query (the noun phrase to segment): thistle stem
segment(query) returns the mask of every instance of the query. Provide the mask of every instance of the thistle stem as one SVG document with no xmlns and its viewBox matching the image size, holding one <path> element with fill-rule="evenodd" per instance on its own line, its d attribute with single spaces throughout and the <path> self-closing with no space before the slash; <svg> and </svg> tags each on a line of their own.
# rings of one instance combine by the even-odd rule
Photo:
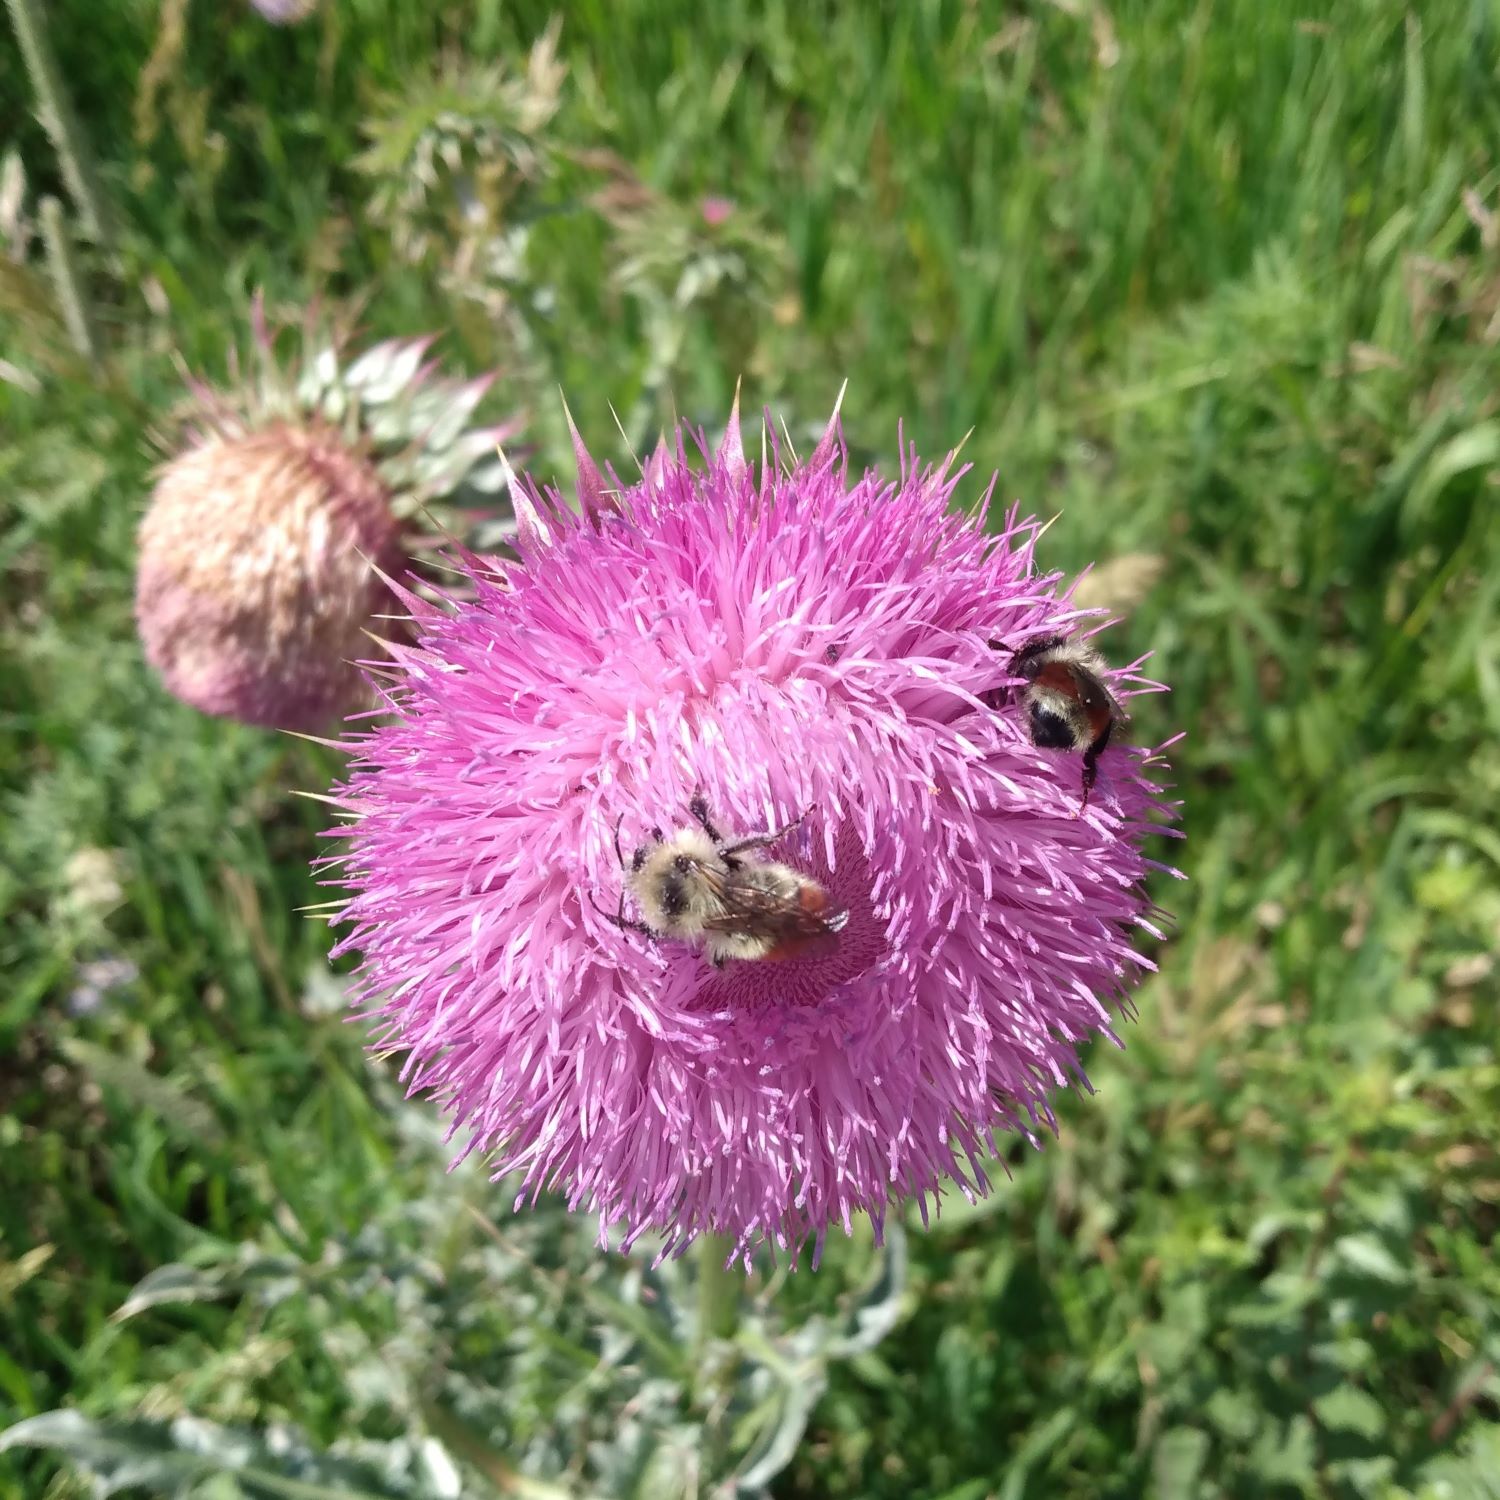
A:
<svg viewBox="0 0 1500 1500">
<path fill-rule="evenodd" d="M 736 1330 L 745 1281 L 744 1270 L 725 1267 L 736 1242 L 729 1236 L 713 1233 L 703 1235 L 698 1245 L 698 1313 L 693 1352 L 694 1401 L 702 1416 L 704 1453 L 715 1471 L 727 1436 L 724 1427 L 728 1392 L 734 1380 L 735 1361 L 709 1357 L 709 1347 L 714 1341 L 732 1338 Z"/>
<path fill-rule="evenodd" d="M 114 224 L 95 166 L 92 153 L 63 82 L 49 39 L 41 0 L 7 0 L 15 32 L 37 99 L 37 114 L 58 154 L 62 171 L 84 232 L 112 259 L 116 248 Z"/>
<path fill-rule="evenodd" d="M 49 195 L 39 203 L 39 215 L 47 261 L 57 302 L 70 338 L 77 352 L 94 367 L 98 364 L 97 346 L 89 315 L 70 230 L 60 202 L 56 197 Z"/>
<path fill-rule="evenodd" d="M 700 1365 L 708 1342 L 731 1337 L 737 1325 L 739 1305 L 745 1279 L 744 1272 L 725 1268 L 734 1246 L 733 1238 L 720 1234 L 711 1233 L 703 1235 L 698 1247 L 698 1320 L 696 1334 L 696 1364 Z"/>
</svg>

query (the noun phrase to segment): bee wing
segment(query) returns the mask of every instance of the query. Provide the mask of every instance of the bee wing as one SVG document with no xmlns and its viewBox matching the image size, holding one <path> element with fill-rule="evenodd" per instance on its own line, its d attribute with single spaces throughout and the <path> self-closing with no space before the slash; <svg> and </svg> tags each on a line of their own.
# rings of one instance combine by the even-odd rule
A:
<svg viewBox="0 0 1500 1500">
<path fill-rule="evenodd" d="M 1091 672 L 1080 671 L 1070 667 L 1069 674 L 1076 688 L 1078 700 L 1085 713 L 1093 718 L 1105 715 L 1122 721 L 1128 717 L 1120 703 L 1103 679 Z"/>
<path fill-rule="evenodd" d="M 821 903 L 808 903 L 805 892 L 783 895 L 741 882 L 723 882 L 720 897 L 722 912 L 704 922 L 706 930 L 729 933 L 750 933 L 772 939 L 775 944 L 800 944 L 841 932 L 849 920 L 849 912 L 831 907 L 820 888 L 812 888 L 824 898 Z"/>
</svg>

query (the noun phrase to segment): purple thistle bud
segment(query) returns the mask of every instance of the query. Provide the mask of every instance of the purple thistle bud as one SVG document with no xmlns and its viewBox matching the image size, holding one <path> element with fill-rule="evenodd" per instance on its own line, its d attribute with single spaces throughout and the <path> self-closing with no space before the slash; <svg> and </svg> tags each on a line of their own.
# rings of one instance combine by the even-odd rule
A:
<svg viewBox="0 0 1500 1500">
<path fill-rule="evenodd" d="M 140 529 L 136 600 L 138 628 L 147 657 L 174 696 L 205 712 L 281 729 L 314 730 L 359 705 L 367 696 L 355 661 L 369 652 L 363 632 L 390 597 L 370 563 L 395 572 L 401 565 L 399 530 L 385 485 L 370 465 L 326 427 L 278 424 L 236 437 L 209 436 L 162 467 Z"/>
<path fill-rule="evenodd" d="M 439 376 L 426 354 L 434 336 L 387 340 L 346 359 L 349 330 L 314 307 L 304 317 L 294 358 L 278 358 L 278 333 L 257 295 L 251 310 L 251 338 L 245 359 L 231 348 L 231 382 L 221 391 L 193 379 L 172 456 L 160 470 L 139 534 L 135 616 L 146 656 L 175 696 L 205 712 L 282 729 L 313 731 L 371 701 L 356 661 L 367 653 L 366 628 L 399 635 L 405 628 L 373 619 L 393 603 L 379 573 L 403 574 L 409 557 L 432 545 L 425 516 L 436 511 L 440 528 L 460 522 L 510 531 L 509 505 L 495 504 L 508 491 L 509 469 L 497 446 L 516 432 L 516 425 L 475 426 L 472 419 L 495 377 L 456 379 Z"/>
<path fill-rule="evenodd" d="M 349 892 L 339 950 L 362 954 L 352 999 L 379 1019 L 380 1045 L 404 1048 L 409 1089 L 433 1093 L 498 1174 L 519 1174 L 522 1201 L 555 1186 L 630 1243 L 654 1230 L 672 1254 L 706 1231 L 732 1235 L 745 1262 L 760 1244 L 790 1252 L 867 1212 L 879 1233 L 887 1207 L 955 1184 L 967 1198 L 989 1190 L 982 1163 L 1004 1133 L 1052 1127 L 1051 1094 L 1084 1079 L 1077 1048 L 1112 1027 L 1146 961 L 1131 947 L 1135 928 L 1153 932 L 1142 843 L 1171 816 L 1150 753 L 1117 744 L 1104 754 L 1092 803 L 1079 815 L 1079 757 L 1033 745 L 1017 706 L 985 707 L 1009 683 L 1007 646 L 1085 627 L 1055 575 L 1035 572 L 1036 525 L 1009 513 L 998 536 L 948 507 L 964 468 L 924 468 L 903 448 L 900 479 L 852 475 L 836 420 L 807 464 L 747 463 L 735 419 L 716 455 L 695 471 L 679 439 L 629 488 L 580 453 L 582 516 L 554 492 L 532 495 L 521 522 L 518 565 L 467 560 L 472 596 L 442 609 L 402 595 L 417 622 L 416 644 L 392 647 L 396 676 L 379 687 L 391 715 L 355 739 L 336 865 Z M 784 960 L 732 958 L 716 969 L 698 946 L 631 929 L 642 911 L 623 896 L 635 849 L 692 824 L 698 794 L 728 840 L 797 824 L 770 855 L 821 885 L 840 915 L 835 938 Z M 1107 674 L 1121 699 L 1151 685 L 1128 669 Z"/>
</svg>

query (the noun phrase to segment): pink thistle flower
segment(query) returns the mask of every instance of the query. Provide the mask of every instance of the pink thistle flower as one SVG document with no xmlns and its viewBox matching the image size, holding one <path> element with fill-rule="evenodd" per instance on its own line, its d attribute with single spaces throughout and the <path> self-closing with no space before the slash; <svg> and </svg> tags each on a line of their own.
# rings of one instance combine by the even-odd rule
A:
<svg viewBox="0 0 1500 1500">
<path fill-rule="evenodd" d="M 989 1190 L 982 1163 L 1002 1134 L 1052 1126 L 1051 1094 L 1085 1080 L 1077 1050 L 1093 1034 L 1108 1036 L 1145 961 L 1132 947 L 1133 929 L 1152 927 L 1142 843 L 1171 815 L 1145 750 L 1112 746 L 1087 813 L 1079 815 L 1079 758 L 1031 744 L 1017 710 L 987 710 L 979 696 L 1011 681 L 993 637 L 1014 645 L 1081 625 L 1056 575 L 1036 573 L 1036 524 L 1009 513 L 998 537 L 948 507 L 964 468 L 922 466 L 904 447 L 899 479 L 850 474 L 836 419 L 806 464 L 746 463 L 735 410 L 718 452 L 695 470 L 683 447 L 658 453 L 633 487 L 601 474 L 578 441 L 580 512 L 554 492 L 517 498 L 519 564 L 468 563 L 474 596 L 442 608 L 405 596 L 420 638 L 394 647 L 385 718 L 353 741 L 357 756 L 338 800 L 352 818 L 334 864 L 349 892 L 339 950 L 362 953 L 352 999 L 379 1018 L 380 1044 L 405 1048 L 408 1087 L 438 1096 L 473 1150 L 522 1183 L 515 1207 L 554 1185 L 630 1244 L 656 1230 L 668 1255 L 706 1231 L 731 1235 L 744 1262 L 762 1244 L 789 1252 L 866 1212 L 879 1232 L 888 1206 L 954 1185 L 968 1198 Z M 714 967 L 694 947 L 625 930 L 612 921 L 631 849 L 686 824 L 695 792 L 734 835 L 771 830 L 807 814 L 773 855 L 819 881 L 849 918 L 831 952 Z M 1152 686 L 1131 669 L 1110 674 L 1120 697 Z"/>
</svg>

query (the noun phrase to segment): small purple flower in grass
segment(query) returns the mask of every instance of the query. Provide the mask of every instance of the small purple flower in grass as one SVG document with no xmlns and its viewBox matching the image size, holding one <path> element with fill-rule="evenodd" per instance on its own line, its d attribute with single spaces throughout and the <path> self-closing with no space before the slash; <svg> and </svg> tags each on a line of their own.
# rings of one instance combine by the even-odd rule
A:
<svg viewBox="0 0 1500 1500">
<path fill-rule="evenodd" d="M 116 991 L 135 982 L 139 977 L 139 970 L 133 961 L 119 956 L 114 956 L 80 963 L 75 972 L 75 981 L 66 1001 L 69 1015 L 80 1017 L 96 1014 Z"/>
<path fill-rule="evenodd" d="M 250 0 L 251 6 L 264 18 L 276 25 L 288 25 L 297 23 L 310 17 L 317 8 L 317 0 Z"/>
<path fill-rule="evenodd" d="M 734 200 L 718 195 L 709 195 L 699 200 L 699 211 L 704 222 L 711 228 L 716 228 L 726 222 L 733 214 L 736 206 Z"/>
<path fill-rule="evenodd" d="M 990 647 L 1087 627 L 1053 575 L 1035 572 L 1036 525 L 1009 513 L 998 536 L 948 506 L 964 469 L 922 466 L 904 448 L 899 479 L 850 474 L 836 420 L 806 463 L 745 462 L 736 409 L 719 450 L 695 466 L 680 439 L 631 487 L 601 473 L 578 441 L 580 511 L 550 492 L 517 499 L 519 563 L 467 562 L 472 596 L 443 608 L 403 595 L 419 632 L 380 676 L 388 714 L 355 739 L 334 866 L 349 893 L 340 950 L 362 954 L 353 998 L 379 1020 L 380 1042 L 406 1050 L 409 1088 L 434 1094 L 497 1174 L 520 1174 L 521 1203 L 554 1186 L 629 1244 L 653 1230 L 672 1254 L 706 1231 L 731 1236 L 746 1265 L 760 1246 L 790 1253 L 867 1213 L 878 1232 L 889 1207 L 955 1185 L 967 1198 L 988 1191 L 982 1163 L 1005 1133 L 1051 1127 L 1053 1091 L 1084 1082 L 1077 1048 L 1112 1027 L 1145 960 L 1131 947 L 1135 928 L 1152 931 L 1143 843 L 1175 809 L 1163 801 L 1155 756 L 1124 745 L 1107 750 L 1091 806 L 1079 816 L 1079 759 L 1032 745 L 1017 712 L 988 710 L 979 698 L 1007 681 L 1007 657 Z M 731 959 L 716 968 L 696 947 L 627 929 L 615 920 L 633 848 L 692 824 L 698 794 L 727 838 L 767 832 L 802 818 L 769 854 L 819 882 L 847 918 L 835 941 L 783 961 Z M 1121 698 L 1151 685 L 1129 670 L 1110 674 Z"/>
</svg>

